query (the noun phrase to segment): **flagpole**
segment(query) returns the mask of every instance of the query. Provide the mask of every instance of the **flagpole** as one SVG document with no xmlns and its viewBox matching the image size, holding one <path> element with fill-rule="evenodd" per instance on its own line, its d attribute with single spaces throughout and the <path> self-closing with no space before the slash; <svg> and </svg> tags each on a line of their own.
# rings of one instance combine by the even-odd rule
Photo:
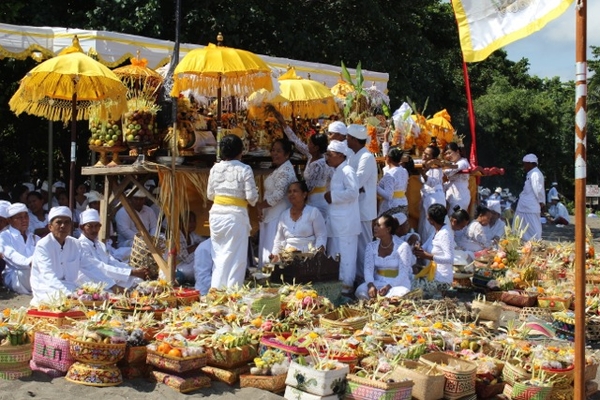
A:
<svg viewBox="0 0 600 400">
<path fill-rule="evenodd" d="M 586 170 L 587 119 L 586 115 L 587 109 L 586 99 L 587 87 L 586 35 L 587 31 L 586 15 L 587 11 L 586 0 L 577 0 L 576 9 L 576 44 L 575 113 L 575 257 L 575 365 L 574 399 L 586 399 L 584 374 L 585 364 L 585 339 L 586 334 L 585 321 L 585 274 L 586 238 L 585 234 L 586 226 L 585 192 L 587 171 Z"/>
</svg>

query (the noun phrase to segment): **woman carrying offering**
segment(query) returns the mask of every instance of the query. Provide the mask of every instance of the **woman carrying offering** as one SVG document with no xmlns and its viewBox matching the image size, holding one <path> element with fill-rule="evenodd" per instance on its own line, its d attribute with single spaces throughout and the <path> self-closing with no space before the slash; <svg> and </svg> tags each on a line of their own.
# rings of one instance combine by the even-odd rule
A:
<svg viewBox="0 0 600 400">
<path fill-rule="evenodd" d="M 447 162 L 444 165 L 444 173 L 448 180 L 444 185 L 448 210 L 453 210 L 456 205 L 460 206 L 463 209 L 468 210 L 471 198 L 469 187 L 469 175 L 468 170 L 470 167 L 468 160 L 462 156 L 460 147 L 454 142 L 450 142 L 445 146 L 444 156 Z"/>
<path fill-rule="evenodd" d="M 271 152 L 272 163 L 275 168 L 266 178 L 264 182 L 264 189 L 263 200 L 257 204 L 258 216 L 260 221 L 259 246 L 259 266 L 261 267 L 268 262 L 271 254 L 280 216 L 289 206 L 286 196 L 287 189 L 290 183 L 297 181 L 294 169 L 289 159 L 292 153 L 292 143 L 286 139 L 277 139 L 272 143 Z"/>
<path fill-rule="evenodd" d="M 421 288 L 427 296 L 437 296 L 446 292 L 451 286 L 453 279 L 453 266 L 455 242 L 452 228 L 445 223 L 447 212 L 445 207 L 439 204 L 435 204 L 429 207 L 427 216 L 429 223 L 433 226 L 435 231 L 434 235 L 425 242 L 422 247 L 415 246 L 412 253 L 418 258 L 427 262 L 426 266 L 414 276 L 415 278 L 412 285 L 413 289 Z"/>
<path fill-rule="evenodd" d="M 374 235 L 376 240 L 368 244 L 365 253 L 365 282 L 358 287 L 355 294 L 357 299 L 364 299 L 375 298 L 379 295 L 389 297 L 402 296 L 411 290 L 411 269 L 416 260 L 409 245 L 394 234 L 398 227 L 398 221 L 390 215 L 383 215 L 377 219 L 374 225 Z"/>
<path fill-rule="evenodd" d="M 406 214 L 408 210 L 408 202 L 406 196 L 406 191 L 408 184 L 408 171 L 400 164 L 403 156 L 403 152 L 395 146 L 388 153 L 385 158 L 386 165 L 383 170 L 384 174 L 377 187 L 377 193 L 382 199 L 379 209 L 379 215 L 387 214 L 392 215 L 400 213 Z"/>
<path fill-rule="evenodd" d="M 211 282 L 211 287 L 219 289 L 242 285 L 245 277 L 248 252 L 248 238 L 251 228 L 247 208 L 248 203 L 252 206 L 257 203 L 258 197 L 256 185 L 251 167 L 240 162 L 244 145 L 237 135 L 225 135 L 220 142 L 220 154 L 223 160 L 215 164 L 211 169 L 208 182 L 207 197 L 214 202 L 209 214 L 209 218 L 211 241 L 211 253 L 214 264 Z"/>
<path fill-rule="evenodd" d="M 441 150 L 436 146 L 430 145 L 424 151 L 422 155 L 422 166 L 420 179 L 422 184 L 421 191 L 421 204 L 418 231 L 423 241 L 424 242 L 434 234 L 433 227 L 427 220 L 427 212 L 430 206 L 434 204 L 446 205 L 446 201 L 443 186 L 443 172 L 441 168 L 442 161 L 438 159 Z"/>
<path fill-rule="evenodd" d="M 305 253 L 310 252 L 311 248 L 324 251 L 327 240 L 327 231 L 324 219 L 317 208 L 307 205 L 308 190 L 305 182 L 299 181 L 289 185 L 287 193 L 288 200 L 291 204 L 291 208 L 283 212 L 280 217 L 272 253 L 272 261 L 278 261 L 280 252 L 287 250 L 297 250 Z"/>
</svg>

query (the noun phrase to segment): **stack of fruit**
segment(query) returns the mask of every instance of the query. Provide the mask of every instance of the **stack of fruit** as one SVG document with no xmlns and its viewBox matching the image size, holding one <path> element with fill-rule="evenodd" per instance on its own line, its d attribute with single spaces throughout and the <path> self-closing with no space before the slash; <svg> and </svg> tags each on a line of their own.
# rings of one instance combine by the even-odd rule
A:
<svg viewBox="0 0 600 400">
<path fill-rule="evenodd" d="M 119 146 L 123 144 L 123 138 L 120 120 L 112 120 L 102 121 L 95 118 L 89 120 L 89 127 L 91 134 L 91 136 L 88 142 L 90 145 L 97 146 L 103 146 L 108 147 Z"/>
<path fill-rule="evenodd" d="M 141 98 L 133 98 L 128 101 L 128 107 L 129 111 L 123 116 L 123 129 L 126 142 L 131 143 L 158 143 L 158 128 L 156 120 L 155 122 L 156 115 L 160 107 L 155 104 L 150 100 Z"/>
</svg>

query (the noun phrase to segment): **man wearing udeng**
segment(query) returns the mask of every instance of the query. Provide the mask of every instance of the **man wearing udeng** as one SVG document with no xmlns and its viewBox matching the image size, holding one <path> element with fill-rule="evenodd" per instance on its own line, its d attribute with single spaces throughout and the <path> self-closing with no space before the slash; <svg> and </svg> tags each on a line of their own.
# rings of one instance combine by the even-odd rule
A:
<svg viewBox="0 0 600 400">
<path fill-rule="evenodd" d="M 33 294 L 31 304 L 35 306 L 56 296 L 61 292 L 67 296 L 78 287 L 77 281 L 80 272 L 85 275 L 91 280 L 98 282 L 105 282 L 108 288 L 112 288 L 115 282 L 103 274 L 96 266 L 93 260 L 84 257 L 78 240 L 69 236 L 72 228 L 71 212 L 68 207 L 61 206 L 52 208 L 48 216 L 50 233 L 38 242 L 33 255 L 31 278 L 31 286 Z"/>
</svg>

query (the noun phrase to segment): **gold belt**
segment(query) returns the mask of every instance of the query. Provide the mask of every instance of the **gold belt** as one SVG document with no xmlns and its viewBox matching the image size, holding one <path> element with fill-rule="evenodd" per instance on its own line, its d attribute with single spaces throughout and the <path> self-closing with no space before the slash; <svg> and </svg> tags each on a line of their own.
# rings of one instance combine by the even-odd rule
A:
<svg viewBox="0 0 600 400">
<path fill-rule="evenodd" d="M 240 207 L 245 208 L 248 206 L 248 202 L 244 199 L 229 196 L 221 195 L 216 195 L 214 199 L 214 204 L 230 206 L 236 206 Z"/>
<path fill-rule="evenodd" d="M 398 270 L 382 269 L 378 269 L 376 272 L 378 275 L 389 278 L 394 278 L 398 276 Z"/>
<path fill-rule="evenodd" d="M 403 191 L 394 191 L 393 194 L 393 198 L 404 198 L 405 196 L 405 192 Z"/>
<path fill-rule="evenodd" d="M 311 195 L 313 194 L 322 193 L 326 192 L 327 188 L 324 186 L 320 186 L 322 187 L 316 187 L 311 190 L 309 194 Z"/>
</svg>

